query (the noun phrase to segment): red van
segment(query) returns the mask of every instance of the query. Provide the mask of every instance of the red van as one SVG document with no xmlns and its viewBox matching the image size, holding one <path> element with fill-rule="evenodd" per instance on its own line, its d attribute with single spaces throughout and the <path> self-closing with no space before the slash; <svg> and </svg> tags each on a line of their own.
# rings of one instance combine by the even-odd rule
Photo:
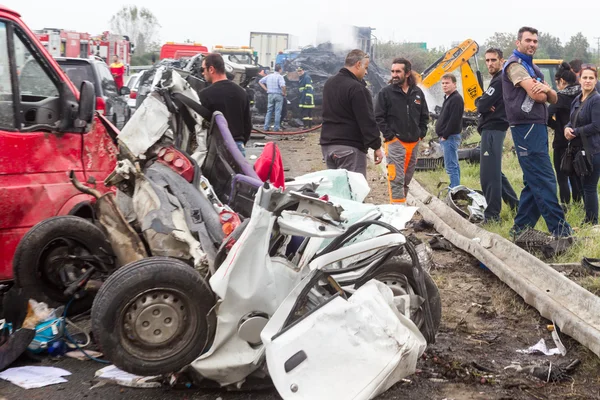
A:
<svg viewBox="0 0 600 400">
<path fill-rule="evenodd" d="M 160 59 L 173 59 L 190 58 L 197 54 L 204 53 L 208 53 L 208 49 L 207 47 L 197 43 L 180 43 L 168 42 L 162 46 L 160 52 Z"/>
<path fill-rule="evenodd" d="M 21 238 L 35 224 L 50 217 L 69 214 L 89 217 L 92 212 L 90 196 L 81 193 L 73 187 L 69 180 L 69 171 L 73 170 L 81 182 L 95 183 L 96 189 L 105 192 L 103 180 L 115 167 L 117 149 L 106 127 L 112 128 L 109 122 L 100 120 L 101 116 L 95 114 L 95 92 L 92 82 L 84 82 L 77 89 L 15 11 L 0 5 L 0 258 L 0 284 L 14 279 L 12 263 L 15 250 Z"/>
</svg>

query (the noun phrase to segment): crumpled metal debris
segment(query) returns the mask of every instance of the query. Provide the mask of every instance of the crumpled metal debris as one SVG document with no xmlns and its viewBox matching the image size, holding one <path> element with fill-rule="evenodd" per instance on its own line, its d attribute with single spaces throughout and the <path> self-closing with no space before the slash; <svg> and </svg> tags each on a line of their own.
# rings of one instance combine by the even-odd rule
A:
<svg viewBox="0 0 600 400">
<path fill-rule="evenodd" d="M 487 207 L 487 203 L 482 193 L 471 189 L 463 185 L 460 185 L 453 188 L 450 188 L 446 197 L 445 202 L 448 205 L 462 216 L 472 222 L 480 222 L 484 220 L 484 212 Z"/>
</svg>

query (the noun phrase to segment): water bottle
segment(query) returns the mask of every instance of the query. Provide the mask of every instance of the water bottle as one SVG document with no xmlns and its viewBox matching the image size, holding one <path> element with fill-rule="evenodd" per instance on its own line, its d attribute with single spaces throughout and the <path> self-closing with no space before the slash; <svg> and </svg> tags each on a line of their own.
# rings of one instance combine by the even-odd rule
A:
<svg viewBox="0 0 600 400">
<path fill-rule="evenodd" d="M 529 95 L 527 95 L 521 106 L 521 110 L 526 113 L 532 112 L 531 111 L 535 102 Z M 542 80 L 538 77 L 536 80 L 539 82 Z"/>
<path fill-rule="evenodd" d="M 532 109 L 535 102 L 529 95 L 527 95 L 521 106 L 521 110 L 526 113 L 529 113 Z"/>
</svg>

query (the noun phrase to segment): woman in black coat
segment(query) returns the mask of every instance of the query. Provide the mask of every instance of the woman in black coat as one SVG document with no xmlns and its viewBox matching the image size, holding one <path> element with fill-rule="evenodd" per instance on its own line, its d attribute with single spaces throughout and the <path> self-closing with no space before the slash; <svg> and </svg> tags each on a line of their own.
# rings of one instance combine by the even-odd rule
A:
<svg viewBox="0 0 600 400">
<path fill-rule="evenodd" d="M 570 203 L 572 194 L 573 201 L 577 202 L 581 201 L 583 194 L 583 189 L 581 179 L 576 176 L 569 176 L 560 171 L 561 160 L 567 150 L 569 141 L 564 137 L 564 128 L 568 124 L 570 117 L 571 105 L 573 101 L 581 92 L 581 87 L 578 82 L 576 74 L 574 73 L 568 63 L 563 62 L 560 66 L 555 76 L 557 88 L 558 99 L 556 104 L 551 104 L 548 109 L 549 116 L 547 125 L 555 131 L 553 143 L 553 158 L 559 190 L 560 203 L 564 206 Z"/>
<path fill-rule="evenodd" d="M 591 162 L 592 172 L 583 177 L 584 204 L 586 213 L 585 223 L 598 224 L 598 182 L 600 178 L 600 94 L 596 91 L 597 75 L 597 68 L 589 64 L 583 64 L 580 79 L 582 91 L 581 95 L 577 96 L 572 104 L 570 120 L 564 130 L 565 138 L 570 141 L 581 138 L 587 159 Z"/>
</svg>

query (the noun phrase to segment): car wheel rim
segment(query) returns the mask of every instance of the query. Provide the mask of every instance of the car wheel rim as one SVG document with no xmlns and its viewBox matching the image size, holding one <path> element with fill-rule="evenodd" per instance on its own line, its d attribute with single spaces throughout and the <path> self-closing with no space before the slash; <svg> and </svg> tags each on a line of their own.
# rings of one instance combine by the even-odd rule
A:
<svg viewBox="0 0 600 400">
<path fill-rule="evenodd" d="M 190 299 L 178 290 L 167 288 L 157 288 L 140 293 L 125 306 L 121 314 L 121 321 L 122 331 L 121 340 L 125 349 L 136 357 L 146 360 L 160 360 L 168 358 L 181 352 L 189 343 L 194 334 L 195 329 L 198 322 L 198 317 L 194 312 Z"/>
<path fill-rule="evenodd" d="M 402 274 L 386 273 L 380 276 L 376 276 L 373 278 L 381 282 L 391 289 L 394 297 L 398 297 L 406 295 L 414 295 L 418 294 L 410 284 L 406 276 Z M 424 322 L 423 312 L 423 308 L 419 306 L 419 309 L 410 316 L 410 318 L 418 328 L 421 328 Z M 403 314 L 405 310 L 398 310 Z"/>
<path fill-rule="evenodd" d="M 80 261 L 80 257 L 85 256 L 90 256 L 91 254 L 87 248 L 77 240 L 70 238 L 59 238 L 50 242 L 44 247 L 38 260 L 38 272 L 40 280 L 44 283 L 47 290 L 46 294 L 57 301 L 62 301 L 64 296 L 62 292 L 68 285 L 78 279 L 86 270 L 86 264 Z"/>
</svg>

